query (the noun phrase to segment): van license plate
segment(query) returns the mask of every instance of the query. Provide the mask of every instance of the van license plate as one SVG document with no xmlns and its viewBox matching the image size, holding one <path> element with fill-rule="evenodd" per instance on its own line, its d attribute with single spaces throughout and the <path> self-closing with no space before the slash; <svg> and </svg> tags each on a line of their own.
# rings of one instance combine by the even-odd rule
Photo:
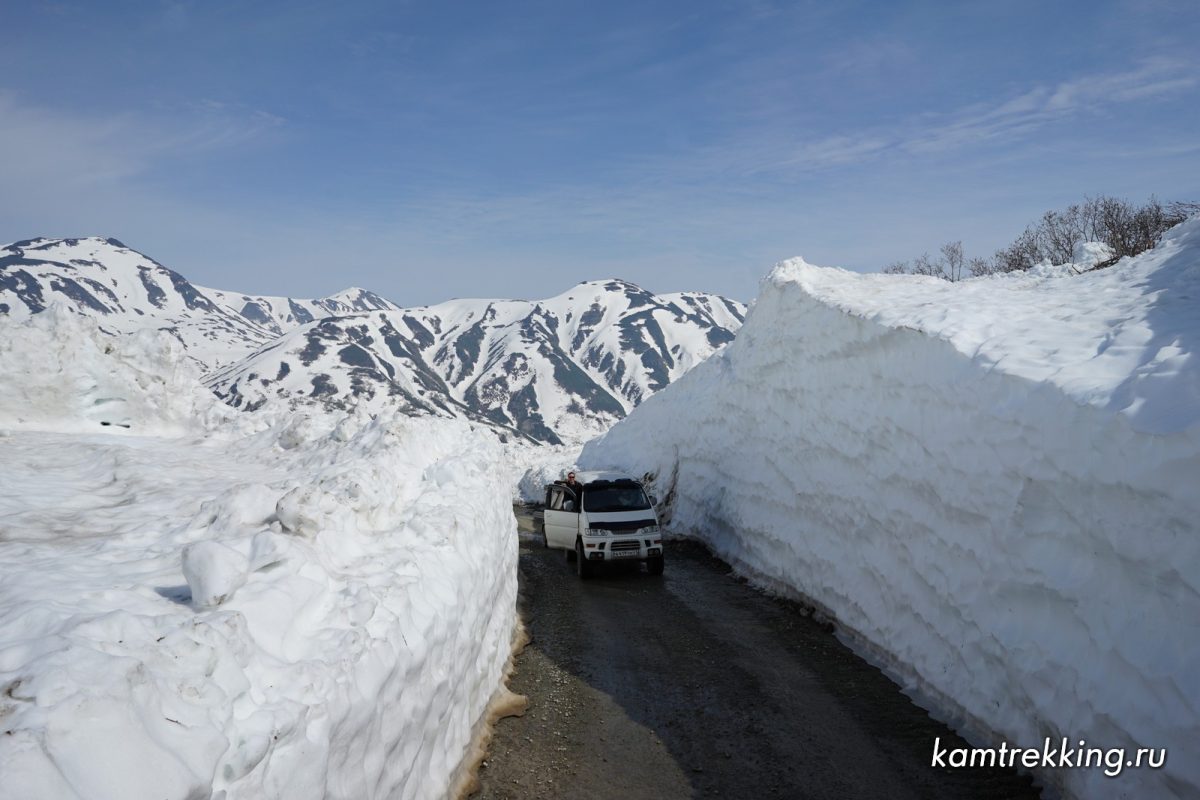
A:
<svg viewBox="0 0 1200 800">
<path fill-rule="evenodd" d="M 615 559 L 620 558 L 636 558 L 640 556 L 640 549 L 632 549 L 630 550 L 621 550 L 611 551 L 611 557 Z"/>
</svg>

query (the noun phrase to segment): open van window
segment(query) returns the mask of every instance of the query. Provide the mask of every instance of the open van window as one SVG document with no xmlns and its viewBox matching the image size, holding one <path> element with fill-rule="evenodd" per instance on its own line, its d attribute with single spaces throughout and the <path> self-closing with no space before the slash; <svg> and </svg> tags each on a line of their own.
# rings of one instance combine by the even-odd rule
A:
<svg viewBox="0 0 1200 800">
<path fill-rule="evenodd" d="M 547 486 L 547 500 L 546 505 L 548 509 L 572 512 L 578 512 L 577 501 L 570 489 L 557 485 Z"/>
<path fill-rule="evenodd" d="M 584 495 L 584 510 L 590 512 L 618 512 L 644 510 L 650 509 L 651 505 L 643 489 L 638 484 L 601 486 L 589 485 Z"/>
</svg>

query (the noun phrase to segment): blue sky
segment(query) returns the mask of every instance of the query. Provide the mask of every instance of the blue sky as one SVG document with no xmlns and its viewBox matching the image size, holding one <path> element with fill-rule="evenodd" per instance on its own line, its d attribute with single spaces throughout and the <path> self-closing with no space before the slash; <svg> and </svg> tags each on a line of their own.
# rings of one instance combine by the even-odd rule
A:
<svg viewBox="0 0 1200 800">
<path fill-rule="evenodd" d="M 657 291 L 703 289 L 749 300 L 772 263 L 798 254 L 812 262 L 869 271 L 961 238 L 969 255 L 987 255 L 1043 212 L 1095 193 L 1200 201 L 1200 5 L 1193 0 L 1134 2 L 624 2 L 146 2 L 36 3 L 5 11 L 6 44 L 0 53 L 0 237 L 114 235 L 202 284 L 250 292 L 316 297 L 356 284 L 414 306 L 458 296 L 544 297 L 582 280 L 618 275 Z"/>
</svg>

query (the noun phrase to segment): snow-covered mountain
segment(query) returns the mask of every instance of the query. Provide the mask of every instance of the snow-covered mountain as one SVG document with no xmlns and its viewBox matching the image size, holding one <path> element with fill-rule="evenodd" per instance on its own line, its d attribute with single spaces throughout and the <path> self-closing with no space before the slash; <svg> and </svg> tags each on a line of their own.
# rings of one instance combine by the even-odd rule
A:
<svg viewBox="0 0 1200 800">
<path fill-rule="evenodd" d="M 230 362 L 270 340 L 276 334 L 251 319 L 217 303 L 181 275 L 114 239 L 89 238 L 73 239 L 38 239 L 19 241 L 0 249 L 0 312 L 19 318 L 42 311 L 53 302 L 85 315 L 96 317 L 105 332 L 128 333 L 147 328 L 167 329 L 183 343 L 189 355 L 204 368 Z"/>
<path fill-rule="evenodd" d="M 292 330 L 240 361 L 214 373 L 209 383 L 237 407 L 256 409 L 278 398 L 294 405 L 317 400 L 341 409 L 364 404 L 371 408 L 398 400 L 418 409 L 466 407 L 499 424 L 546 442 L 579 441 L 601 432 L 637 405 L 732 339 L 745 311 L 740 304 L 715 296 L 691 293 L 658 297 L 626 281 L 586 282 L 559 296 L 543 301 L 458 300 L 433 306 L 327 318 Z"/>
<path fill-rule="evenodd" d="M 232 406 L 252 412 L 273 403 L 295 408 L 314 403 L 332 409 L 349 410 L 357 406 L 372 411 L 397 404 L 410 413 L 446 416 L 470 416 L 468 408 L 453 397 L 443 379 L 425 361 L 418 343 L 397 329 L 387 312 L 328 317 L 286 332 L 249 355 L 210 374 L 205 382 Z"/>
<path fill-rule="evenodd" d="M 735 337 L 746 308 L 733 300 L 702 293 L 656 295 L 621 280 L 587 282 L 546 301 L 458 300 L 409 310 L 364 289 L 352 289 L 318 300 L 249 295 L 203 287 L 113 239 L 29 239 L 0 249 L 0 312 L 17 316 L 39 313 L 53 301 L 98 320 L 103 330 L 118 334 L 154 327 L 170 331 L 207 373 L 206 383 L 230 405 L 251 412 L 270 406 L 379 409 L 396 404 L 410 413 L 482 419 L 544 442 L 581 441 L 602 431 Z"/>
<path fill-rule="evenodd" d="M 366 289 L 350 288 L 325 298 L 315 299 L 299 299 L 284 297 L 254 296 L 214 289 L 196 287 L 218 305 L 239 315 L 279 335 L 295 327 L 327 317 L 346 315 L 377 310 L 399 310 L 399 306 Z"/>
</svg>

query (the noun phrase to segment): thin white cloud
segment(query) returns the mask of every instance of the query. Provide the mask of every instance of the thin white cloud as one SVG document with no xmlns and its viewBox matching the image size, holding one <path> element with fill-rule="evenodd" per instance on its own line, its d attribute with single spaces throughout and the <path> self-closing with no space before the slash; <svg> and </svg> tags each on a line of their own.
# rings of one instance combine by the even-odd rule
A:
<svg viewBox="0 0 1200 800">
<path fill-rule="evenodd" d="M 120 112 L 102 114 L 73 112 L 24 102 L 16 93 L 0 91 L 0 171 L 9 183 L 29 182 L 65 191 L 98 184 L 124 181 L 168 160 L 245 145 L 284 123 L 281 118 L 265 112 L 206 100 L 168 113 Z"/>
<path fill-rule="evenodd" d="M 1161 60 L 1147 61 L 1132 70 L 1077 78 L 1047 86 L 1036 86 L 989 104 L 975 104 L 948 114 L 924 114 L 891 128 L 831 135 L 797 143 L 789 130 L 779 128 L 725 146 L 704 148 L 679 157 L 629 163 L 612 174 L 613 181 L 598 187 L 564 185 L 544 186 L 529 192 L 502 191 L 492 194 L 449 189 L 413 196 L 398 209 L 398 224 L 415 223 L 422 237 L 446 244 L 480 237 L 501 236 L 508 230 L 529 231 L 529 220 L 543 220 L 548 229 L 582 231 L 602 229 L 647 244 L 660 234 L 668 216 L 675 231 L 705 228 L 729 217 L 747 199 L 736 195 L 745 178 L 823 171 L 879 159 L 890 153 L 926 155 L 987 142 L 1007 142 L 1030 136 L 1049 123 L 1104 106 L 1187 90 L 1198 82 L 1190 63 Z"/>
<path fill-rule="evenodd" d="M 989 103 L 975 104 L 947 114 L 928 114 L 900 122 L 891 128 L 839 133 L 797 142 L 794 136 L 775 133 L 770 141 L 744 143 L 735 148 L 741 155 L 722 158 L 714 151 L 709 153 L 717 163 L 727 160 L 718 168 L 725 171 L 735 164 L 749 175 L 778 170 L 813 171 L 872 160 L 886 153 L 931 154 L 982 143 L 1001 143 L 1019 140 L 1052 123 L 1116 105 L 1179 94 L 1194 89 L 1200 82 L 1200 70 L 1194 61 L 1154 57 L 1127 71 L 1084 76 L 1052 85 L 1030 87 L 1017 95 Z"/>
<path fill-rule="evenodd" d="M 864 76 L 875 77 L 898 68 L 905 68 L 919 60 L 920 55 L 908 41 L 883 36 L 855 38 L 826 54 L 820 61 L 822 74 L 826 76 Z"/>
<path fill-rule="evenodd" d="M 1118 102 L 1126 102 L 1169 93 L 1194 86 L 1197 81 L 1196 67 L 1192 64 L 1173 59 L 1158 58 L 1145 61 L 1137 69 L 1121 73 L 1091 76 L 1061 83 L 1056 86 L 1046 101 L 1045 108 L 1048 112 L 1061 112 L 1068 113 L 1082 108 Z"/>
<path fill-rule="evenodd" d="M 864 136 L 838 135 L 816 141 L 802 144 L 788 157 L 781 162 L 781 166 L 802 168 L 827 167 L 857 162 L 875 156 L 892 145 L 891 140 L 882 136 L 868 135 Z"/>
<path fill-rule="evenodd" d="M 99 235 L 134 238 L 153 246 L 155 240 L 185 240 L 199 230 L 228 230 L 244 222 L 236 212 L 223 207 L 207 205 L 171 188 L 171 182 L 160 180 L 187 158 L 209 158 L 256 141 L 281 124 L 279 119 L 244 108 L 207 104 L 149 112 L 81 113 L 30 104 L 14 93 L 0 91 L 0 173 L 4 178 L 6 191 L 0 192 L 0 238 L 6 241 L 38 235 L 61 236 Z"/>
<path fill-rule="evenodd" d="M 138 129 L 128 117 L 113 114 L 103 119 L 86 119 L 20 103 L 12 93 L 0 93 L 0 172 L 10 185 L 27 180 L 46 182 L 68 179 L 70 185 L 87 184 L 102 180 L 119 178 L 138 172 L 142 161 L 135 146 L 131 146 L 130 135 Z"/>
</svg>

